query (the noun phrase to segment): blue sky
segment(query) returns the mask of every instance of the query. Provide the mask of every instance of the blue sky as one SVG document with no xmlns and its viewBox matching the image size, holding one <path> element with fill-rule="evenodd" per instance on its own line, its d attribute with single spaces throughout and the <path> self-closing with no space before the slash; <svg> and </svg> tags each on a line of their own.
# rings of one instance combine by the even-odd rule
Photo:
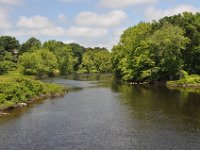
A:
<svg viewBox="0 0 200 150">
<path fill-rule="evenodd" d="M 156 20 L 164 16 L 168 16 L 183 12 L 184 11 L 196 12 L 200 11 L 200 0 L 124 0 L 0 0 L 0 35 L 7 35 L 14 36 L 22 42 L 33 36 L 43 41 L 53 39 L 62 41 L 67 43 L 72 42 L 76 42 L 86 46 L 101 46 L 110 48 L 119 41 L 119 38 L 124 29 L 134 25 L 141 21 L 147 21 Z"/>
</svg>

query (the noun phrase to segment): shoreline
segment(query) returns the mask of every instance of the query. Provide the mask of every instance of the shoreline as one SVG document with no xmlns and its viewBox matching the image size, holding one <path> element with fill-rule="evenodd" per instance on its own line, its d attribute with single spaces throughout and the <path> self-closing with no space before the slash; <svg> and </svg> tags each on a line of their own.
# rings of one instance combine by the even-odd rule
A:
<svg viewBox="0 0 200 150">
<path fill-rule="evenodd" d="M 22 76 L 23 77 L 21 77 L 20 77 L 0 76 L 0 103 L 0 117 L 3 116 L 8 115 L 6 111 L 8 111 L 14 109 L 18 107 L 24 107 L 28 105 L 28 104 L 40 99 L 45 99 L 59 97 L 64 96 L 69 90 L 68 88 L 62 85 L 56 84 L 48 83 Z"/>
<path fill-rule="evenodd" d="M 177 84 L 167 84 L 166 83 L 167 87 L 172 87 L 176 88 L 174 87 L 181 88 L 200 88 L 200 84 L 199 83 L 197 84 L 198 83 L 194 84 L 179 84 L 175 83 Z"/>
<path fill-rule="evenodd" d="M 161 86 L 172 87 L 177 88 L 175 87 L 180 88 L 200 88 L 200 83 L 178 83 L 175 81 L 157 81 L 153 82 L 128 82 L 128 84 L 133 85 L 152 85 Z"/>
<path fill-rule="evenodd" d="M 33 103 L 38 100 L 52 99 L 60 97 L 63 97 L 69 90 L 66 88 L 65 87 L 64 93 L 60 93 L 46 94 L 47 95 L 43 94 L 42 94 L 33 98 L 31 98 L 25 102 L 18 103 L 12 106 L 7 106 L 6 108 L 6 106 L 2 108 L 0 108 L 0 117 L 6 116 L 10 114 L 11 113 L 7 113 L 6 111 L 15 109 L 16 108 L 22 108 L 27 106 L 32 103 Z"/>
</svg>

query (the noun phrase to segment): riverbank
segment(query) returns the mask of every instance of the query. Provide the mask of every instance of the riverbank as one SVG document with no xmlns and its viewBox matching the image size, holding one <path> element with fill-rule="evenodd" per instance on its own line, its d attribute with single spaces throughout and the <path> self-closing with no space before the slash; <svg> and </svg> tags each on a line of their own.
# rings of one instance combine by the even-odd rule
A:
<svg viewBox="0 0 200 150">
<path fill-rule="evenodd" d="M 7 114 L 3 113 L 3 111 L 10 109 L 16 108 L 17 107 L 21 107 L 25 106 L 29 103 L 39 99 L 43 99 L 55 97 L 62 96 L 64 95 L 66 91 L 65 87 L 60 85 L 54 84 L 45 83 L 25 76 L 19 77 L 19 75 L 11 77 L 10 75 L 3 75 L 5 76 L 0 76 L 0 116 L 5 115 Z"/>
<path fill-rule="evenodd" d="M 168 87 L 189 87 L 200 88 L 200 76 L 198 75 L 189 75 L 191 76 L 187 76 L 179 80 L 173 81 L 168 81 L 167 84 Z"/>
</svg>

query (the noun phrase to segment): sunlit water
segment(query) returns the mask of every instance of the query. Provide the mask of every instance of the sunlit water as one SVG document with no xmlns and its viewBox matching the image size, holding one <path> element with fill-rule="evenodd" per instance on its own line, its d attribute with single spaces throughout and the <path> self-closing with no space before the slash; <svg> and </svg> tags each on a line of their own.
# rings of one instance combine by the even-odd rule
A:
<svg viewBox="0 0 200 150">
<path fill-rule="evenodd" d="M 122 83 L 112 80 L 111 76 L 104 75 L 102 76 L 69 76 L 68 79 L 62 78 L 57 78 L 49 79 L 48 82 L 59 83 L 71 87 L 71 91 L 63 97 L 54 99 L 45 100 L 41 100 L 29 105 L 25 108 L 13 110 L 9 116 L 0 118 L 0 149 L 3 150 L 125 150 L 129 149 L 134 150 L 200 150 L 200 95 L 194 92 L 171 90 L 161 86 L 135 86 Z"/>
</svg>

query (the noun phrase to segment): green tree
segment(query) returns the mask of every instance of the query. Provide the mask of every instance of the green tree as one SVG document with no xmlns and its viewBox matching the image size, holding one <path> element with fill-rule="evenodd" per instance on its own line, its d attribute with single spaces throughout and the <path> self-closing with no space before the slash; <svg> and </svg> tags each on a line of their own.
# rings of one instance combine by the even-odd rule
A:
<svg viewBox="0 0 200 150">
<path fill-rule="evenodd" d="M 123 78 L 124 80 L 140 82 L 144 81 L 161 80 L 175 79 L 180 77 L 183 62 L 181 56 L 181 51 L 184 50 L 186 45 L 188 41 L 188 38 L 184 37 L 184 30 L 177 26 L 171 25 L 173 24 L 166 23 L 160 28 L 154 29 L 151 23 L 141 23 L 133 27 L 127 29 L 122 35 L 119 44 L 113 47 L 112 52 L 112 64 L 114 73 L 118 76 Z"/>
<path fill-rule="evenodd" d="M 76 43 L 70 43 L 69 45 L 71 46 L 72 50 L 73 53 L 76 58 L 77 56 L 77 62 L 74 64 L 73 69 L 75 71 L 77 71 L 82 62 L 83 55 L 85 51 L 85 48 L 82 46 Z"/>
<path fill-rule="evenodd" d="M 25 53 L 26 52 L 34 52 L 32 51 L 37 50 L 41 48 L 41 41 L 33 37 L 32 37 L 29 39 L 21 45 L 19 52 L 21 54 Z"/>
<path fill-rule="evenodd" d="M 81 63 L 83 70 L 83 72 L 89 73 L 93 72 L 97 72 L 96 68 L 95 70 L 94 61 L 94 56 L 92 51 L 88 51 L 83 54 L 82 65 Z"/>
<path fill-rule="evenodd" d="M 83 55 L 82 66 L 83 72 L 92 73 L 106 73 L 111 72 L 112 65 L 111 64 L 111 54 L 107 49 L 103 48 L 88 48 L 86 52 Z"/>
<path fill-rule="evenodd" d="M 1 36 L 0 39 L 0 43 L 1 51 L 7 52 L 11 52 L 12 53 L 16 50 L 17 51 L 19 49 L 20 45 L 18 39 L 17 41 L 15 37 L 7 36 Z"/>
<path fill-rule="evenodd" d="M 200 20 L 200 14 L 199 12 L 195 14 L 188 12 L 184 12 L 184 13 L 168 17 L 165 17 L 161 19 L 157 22 L 154 22 L 153 25 L 154 30 L 157 30 L 161 28 L 164 24 L 169 23 L 173 24 L 173 25 L 181 27 L 185 32 L 184 35 L 185 37 L 189 38 L 190 42 L 187 43 L 185 49 L 181 51 L 181 55 L 183 62 L 183 69 L 190 73 L 200 74 L 200 60 L 199 58 L 200 52 L 196 50 L 199 48 L 197 48 L 200 44 Z"/>
<path fill-rule="evenodd" d="M 72 49 L 70 45 L 64 44 L 64 43 L 59 41 L 51 40 L 52 41 L 48 41 L 44 43 L 43 47 L 48 49 L 56 56 L 58 64 L 58 67 L 61 75 L 65 75 L 69 73 L 73 72 L 74 64 L 76 64 L 78 59 L 74 55 L 72 51 Z"/>
<path fill-rule="evenodd" d="M 111 53 L 106 50 L 103 50 L 99 51 L 95 53 L 94 54 L 94 64 L 97 71 L 97 72 L 102 73 L 107 73 L 111 72 L 112 65 L 111 62 Z"/>
<path fill-rule="evenodd" d="M 150 49 L 150 53 L 152 54 L 152 58 L 154 59 L 156 64 L 155 65 L 158 72 L 154 71 L 158 76 L 159 74 L 159 79 L 163 80 L 167 80 L 170 79 L 170 80 L 179 78 L 183 66 L 183 62 L 181 58 L 181 51 L 185 49 L 186 44 L 188 40 L 184 35 L 184 30 L 177 26 L 175 26 L 171 24 L 165 23 L 162 28 L 156 31 L 155 32 L 149 39 Z"/>
<path fill-rule="evenodd" d="M 0 74 L 2 74 L 8 72 L 10 70 L 14 69 L 16 66 L 17 59 L 17 55 L 18 49 L 20 45 L 18 39 L 17 41 L 14 37 L 6 36 L 1 36 L 0 39 Z"/>
<path fill-rule="evenodd" d="M 113 47 L 112 52 L 112 60 L 113 70 L 116 75 L 117 73 L 117 76 L 121 77 L 125 80 L 132 80 L 134 81 L 141 80 L 141 75 L 147 72 L 149 72 L 149 70 L 152 66 L 155 63 L 151 60 L 147 41 L 148 37 L 152 34 L 151 25 L 152 24 L 146 23 L 141 23 L 136 26 L 132 27 L 131 27 L 124 31 L 124 32 L 121 37 L 119 44 Z M 147 78 L 146 74 L 144 78 Z"/>
<path fill-rule="evenodd" d="M 57 59 L 55 55 L 47 49 L 42 49 L 29 53 L 28 52 L 23 54 L 19 59 L 19 63 L 21 67 L 24 74 L 32 75 L 36 75 L 40 78 L 45 75 L 52 76 L 57 68 Z"/>
</svg>

